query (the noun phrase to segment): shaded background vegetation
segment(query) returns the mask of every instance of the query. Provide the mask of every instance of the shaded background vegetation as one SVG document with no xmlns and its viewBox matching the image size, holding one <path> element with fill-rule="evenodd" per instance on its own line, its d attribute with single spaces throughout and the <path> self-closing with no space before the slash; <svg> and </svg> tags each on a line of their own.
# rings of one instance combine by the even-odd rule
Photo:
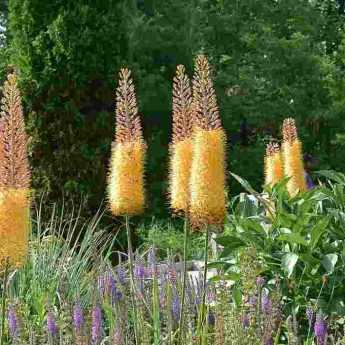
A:
<svg viewBox="0 0 345 345">
<path fill-rule="evenodd" d="M 345 53 L 344 0 L 237 0 L 233 1 L 217 0 L 97 0 L 93 1 L 77 0 L 1 0 L 0 57 L 1 79 L 13 68 L 19 72 L 30 137 L 30 158 L 34 169 L 33 185 L 37 193 L 47 192 L 51 201 L 64 197 L 85 198 L 85 215 L 94 213 L 104 197 L 107 164 L 114 131 L 114 95 L 119 67 L 126 65 L 133 70 L 146 137 L 149 144 L 147 163 L 148 211 L 146 216 L 166 217 L 168 213 L 166 195 L 168 145 L 170 133 L 172 80 L 177 64 L 185 64 L 188 71 L 192 73 L 193 57 L 202 51 L 207 54 L 214 69 L 215 81 L 223 122 L 229 138 L 228 163 L 230 169 L 250 181 L 253 186 L 259 189 L 262 183 L 262 165 L 265 143 L 272 137 L 279 137 L 279 129 L 282 119 L 287 116 L 295 117 L 299 126 L 305 152 L 316 158 L 317 169 L 345 170 L 345 81 L 344 77 Z M 231 194 L 237 193 L 240 187 L 229 178 Z"/>
</svg>

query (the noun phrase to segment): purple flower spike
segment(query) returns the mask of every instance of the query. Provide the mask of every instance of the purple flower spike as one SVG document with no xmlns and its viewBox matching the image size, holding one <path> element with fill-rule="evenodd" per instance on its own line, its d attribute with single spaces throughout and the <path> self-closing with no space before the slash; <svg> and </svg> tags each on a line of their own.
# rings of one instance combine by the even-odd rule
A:
<svg viewBox="0 0 345 345">
<path fill-rule="evenodd" d="M 272 304 L 271 300 L 268 295 L 268 293 L 264 293 L 262 296 L 262 311 L 266 314 L 270 314 L 272 310 Z"/>
<path fill-rule="evenodd" d="M 308 320 L 309 327 L 310 329 L 313 325 L 315 317 L 315 315 L 314 311 L 312 307 L 308 306 L 306 309 L 306 316 Z"/>
<path fill-rule="evenodd" d="M 10 305 L 7 318 L 8 320 L 8 325 L 10 337 L 14 340 L 19 336 L 18 321 L 16 312 L 12 305 L 11 307 Z"/>
<path fill-rule="evenodd" d="M 327 330 L 327 324 L 322 314 L 320 313 L 319 312 L 316 316 L 316 318 L 314 326 L 314 332 L 317 339 L 317 345 L 324 345 L 326 344 Z"/>
<path fill-rule="evenodd" d="M 58 331 L 58 330 L 55 319 L 54 314 L 52 312 L 48 312 L 47 317 L 47 330 L 50 335 L 54 337 L 57 335 Z"/>
<path fill-rule="evenodd" d="M 122 265 L 118 266 L 117 271 L 117 275 L 118 281 L 119 281 L 121 285 L 125 285 L 126 281 L 126 272 Z"/>
<path fill-rule="evenodd" d="M 148 255 L 149 273 L 148 271 L 149 276 L 153 277 L 157 275 L 157 266 L 156 255 L 156 251 L 155 247 L 151 247 L 149 251 Z"/>
<path fill-rule="evenodd" d="M 177 291 L 175 291 L 172 300 L 172 314 L 173 316 L 175 321 L 178 322 L 180 317 L 180 300 Z"/>
<path fill-rule="evenodd" d="M 73 308 L 73 322 L 74 328 L 77 334 L 81 334 L 84 323 L 84 320 L 83 311 L 79 302 L 76 302 Z"/>
<path fill-rule="evenodd" d="M 93 308 L 92 313 L 92 327 L 91 332 L 92 344 L 97 344 L 100 339 L 101 335 L 102 314 L 102 313 L 99 305 L 97 305 Z"/>
<path fill-rule="evenodd" d="M 144 265 L 141 260 L 136 260 L 134 270 L 134 274 L 135 278 L 141 280 L 145 278 L 146 274 L 145 266 Z"/>
</svg>

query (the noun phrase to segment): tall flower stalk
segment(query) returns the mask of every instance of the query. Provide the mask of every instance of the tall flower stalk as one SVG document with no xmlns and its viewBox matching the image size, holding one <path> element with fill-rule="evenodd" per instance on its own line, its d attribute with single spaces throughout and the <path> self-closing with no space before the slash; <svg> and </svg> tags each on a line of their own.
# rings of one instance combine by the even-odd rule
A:
<svg viewBox="0 0 345 345">
<path fill-rule="evenodd" d="M 289 181 L 287 183 L 287 188 L 290 196 L 295 196 L 299 192 L 306 191 L 307 187 L 305 177 L 303 163 L 302 149 L 302 145 L 298 138 L 296 125 L 295 120 L 291 118 L 286 118 L 283 123 L 283 142 L 282 146 L 283 152 L 284 168 L 285 176 L 289 177 Z"/>
<path fill-rule="evenodd" d="M 131 289 L 132 301 L 134 309 L 134 319 L 136 319 L 135 294 L 135 287 L 133 275 L 133 249 L 131 237 L 131 231 L 129 223 L 129 217 L 143 212 L 145 203 L 144 188 L 144 159 L 146 148 L 143 138 L 142 131 L 133 82 L 130 71 L 124 67 L 119 74 L 119 84 L 116 91 L 116 129 L 115 140 L 112 148 L 108 186 L 108 196 L 110 208 L 114 216 L 124 216 L 127 232 L 129 263 L 129 267 L 131 282 Z M 134 328 L 136 343 L 138 343 L 137 330 L 136 320 L 134 320 Z"/>
<path fill-rule="evenodd" d="M 15 74 L 10 74 L 4 84 L 1 110 L 0 151 L 0 245 L 0 272 L 6 262 L 12 267 L 18 267 L 23 265 L 27 256 L 29 231 L 30 227 L 29 213 L 30 203 L 30 171 L 27 152 L 27 145 L 28 139 L 25 130 L 23 111 L 21 103 L 21 96 L 17 84 L 17 79 Z"/>
<path fill-rule="evenodd" d="M 199 334 L 200 334 L 206 322 L 206 291 L 209 234 L 209 230 L 211 226 L 215 228 L 222 228 L 224 222 L 226 210 L 225 201 L 225 134 L 221 124 L 220 116 L 215 92 L 212 81 L 209 63 L 205 56 L 201 55 L 196 58 L 193 82 L 193 113 L 195 124 L 193 131 L 193 139 L 192 160 L 190 182 L 190 219 L 193 227 L 198 228 L 205 231 L 205 244 L 203 298 L 202 299 Z"/>
<path fill-rule="evenodd" d="M 173 84 L 173 128 L 172 143 L 170 148 L 171 152 L 170 169 L 170 202 L 173 212 L 185 214 L 184 231 L 184 246 L 183 261 L 184 265 L 183 274 L 181 305 L 179 319 L 179 341 L 182 345 L 183 339 L 184 318 L 183 320 L 184 310 L 187 269 L 186 265 L 187 261 L 188 241 L 189 226 L 188 221 L 188 211 L 190 199 L 190 190 L 189 186 L 190 178 L 190 173 L 192 158 L 192 130 L 193 126 L 192 111 L 192 92 L 189 79 L 185 72 L 185 67 L 182 65 L 178 65 Z"/>
</svg>

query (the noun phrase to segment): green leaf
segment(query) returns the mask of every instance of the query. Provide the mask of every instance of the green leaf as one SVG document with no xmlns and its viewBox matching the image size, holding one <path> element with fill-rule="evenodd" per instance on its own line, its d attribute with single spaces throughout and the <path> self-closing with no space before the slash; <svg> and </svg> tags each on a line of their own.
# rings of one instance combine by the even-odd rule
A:
<svg viewBox="0 0 345 345">
<path fill-rule="evenodd" d="M 245 246 L 245 242 L 238 238 L 233 236 L 223 236 L 215 239 L 216 242 L 222 246 L 224 246 L 227 250 L 231 249 L 234 250 L 239 248 Z"/>
<path fill-rule="evenodd" d="M 297 234 L 285 234 L 278 236 L 277 240 L 278 239 L 279 240 L 288 242 L 292 244 L 299 244 L 305 246 L 309 245 L 308 244 L 307 240 L 304 239 L 301 235 Z"/>
<path fill-rule="evenodd" d="M 345 184 L 345 176 L 343 173 L 339 173 L 331 170 L 324 170 L 320 171 L 317 171 L 316 173 L 329 179 L 341 184 Z"/>
<path fill-rule="evenodd" d="M 242 301 L 242 294 L 240 290 L 241 289 L 235 288 L 234 288 L 232 292 L 232 296 L 235 304 L 237 308 L 241 307 Z"/>
<path fill-rule="evenodd" d="M 258 194 L 250 184 L 248 181 L 237 175 L 233 173 L 230 174 L 241 184 L 243 188 L 253 195 Z"/>
<path fill-rule="evenodd" d="M 295 266 L 299 258 L 297 254 L 289 252 L 284 255 L 282 259 L 282 267 L 289 277 L 291 276 Z"/>
<path fill-rule="evenodd" d="M 323 257 L 322 262 L 321 262 L 323 266 L 327 272 L 327 273 L 331 274 L 334 270 L 336 264 L 338 260 L 338 255 L 333 253 L 334 254 L 328 254 Z"/>
<path fill-rule="evenodd" d="M 329 223 L 329 219 L 327 218 L 322 218 L 321 221 L 316 224 L 313 228 L 311 232 L 311 249 L 313 250 L 316 246 L 320 238 L 325 231 Z"/>
</svg>

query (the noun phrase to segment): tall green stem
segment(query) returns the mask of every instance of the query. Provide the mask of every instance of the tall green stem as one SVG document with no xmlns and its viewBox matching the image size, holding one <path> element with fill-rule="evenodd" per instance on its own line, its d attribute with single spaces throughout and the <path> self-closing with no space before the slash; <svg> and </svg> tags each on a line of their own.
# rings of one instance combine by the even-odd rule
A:
<svg viewBox="0 0 345 345">
<path fill-rule="evenodd" d="M 133 319 L 134 325 L 133 330 L 134 328 L 135 345 L 139 345 L 138 333 L 137 326 L 137 308 L 135 300 L 135 293 L 136 289 L 135 288 L 134 275 L 134 271 L 133 267 L 134 261 L 133 249 L 131 235 L 131 231 L 129 223 L 129 216 L 125 216 L 126 226 L 127 236 L 128 250 L 129 270 L 130 278 L 130 282 L 131 290 L 130 288 L 131 301 L 133 309 Z"/>
<path fill-rule="evenodd" d="M 187 265 L 188 245 L 189 225 L 187 216 L 185 217 L 184 226 L 184 243 L 183 264 L 183 277 L 182 288 L 181 307 L 180 311 L 179 330 L 179 344 L 182 345 L 184 344 L 184 317 L 185 295 L 186 290 L 187 274 Z"/>
<path fill-rule="evenodd" d="M 7 258 L 5 265 L 4 277 L 3 282 L 2 300 L 1 309 L 1 328 L 0 341 L 0 345 L 3 345 L 5 341 L 5 321 L 6 309 L 7 289 L 7 285 L 8 277 L 9 265 L 8 260 Z"/>
</svg>

